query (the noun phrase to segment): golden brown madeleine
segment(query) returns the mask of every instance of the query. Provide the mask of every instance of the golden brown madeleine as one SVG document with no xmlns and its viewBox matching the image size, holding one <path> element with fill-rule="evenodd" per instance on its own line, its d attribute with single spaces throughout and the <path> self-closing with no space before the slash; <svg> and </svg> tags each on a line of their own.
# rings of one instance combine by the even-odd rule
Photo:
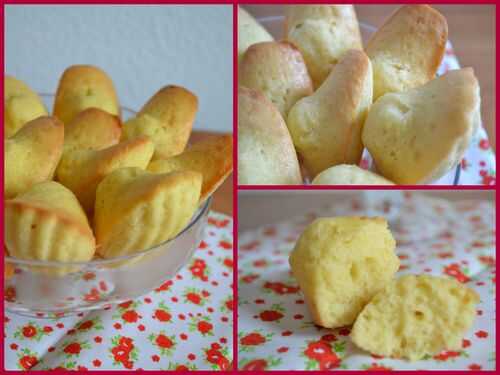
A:
<svg viewBox="0 0 500 375">
<path fill-rule="evenodd" d="M 248 48 L 249 47 L 254 44 L 257 43 L 269 41 L 273 41 L 273 38 L 265 28 L 260 24 L 245 10 L 238 5 L 238 62 L 240 63 L 243 55 Z"/>
<path fill-rule="evenodd" d="M 77 114 L 73 120 L 65 126 L 64 152 L 68 152 L 80 149 L 88 150 L 95 149 L 100 149 L 112 146 L 119 143 L 122 129 L 120 121 L 118 117 L 100 109 L 96 108 L 88 108 Z"/>
<path fill-rule="evenodd" d="M 15 134 L 24 124 L 41 116 L 47 116 L 48 113 L 40 97 L 27 85 L 23 82 L 11 76 L 5 76 L 4 85 L 4 137 L 7 138 Z"/>
<path fill-rule="evenodd" d="M 198 108 L 198 101 L 196 96 L 185 88 L 171 85 L 160 89 L 142 108 L 136 117 L 124 123 L 122 138 L 126 140 L 144 135 L 150 137 L 155 145 L 155 150 L 153 159 L 161 159 L 170 157 L 181 153 L 185 148 L 189 139 L 194 121 Z"/>
<path fill-rule="evenodd" d="M 20 129 L 15 135 L 10 138 L 5 140 L 5 153 L 4 166 L 5 170 L 4 183 L 5 198 L 12 198 L 19 194 L 24 192 L 33 186 L 34 184 L 52 179 L 57 165 L 60 160 L 63 148 L 64 136 L 64 126 L 56 117 L 40 117 L 29 122 Z"/>
<path fill-rule="evenodd" d="M 323 171 L 315 177 L 311 184 L 315 185 L 395 185 L 392 182 L 370 171 L 361 168 L 355 165 L 336 165 L 338 166 L 331 167 Z"/>
<path fill-rule="evenodd" d="M 357 18 L 353 5 L 290 5 L 285 7 L 285 31 L 287 40 L 297 46 L 304 58 L 315 88 L 318 88 L 327 77 L 332 69 L 339 61 L 345 52 L 351 49 L 363 49 Z"/>
<path fill-rule="evenodd" d="M 101 109 L 113 115 L 120 116 L 120 109 L 117 95 L 112 80 L 104 71 L 97 67 L 88 65 L 74 65 L 65 70 L 59 82 L 56 94 L 54 105 L 53 115 L 57 117 L 65 124 L 70 123 L 76 115 L 85 109 L 93 107 Z"/>
<path fill-rule="evenodd" d="M 198 206 L 202 181 L 201 173 L 190 171 L 183 171 L 164 174 L 156 174 L 136 168 L 122 168 L 115 171 L 102 180 L 97 189 L 94 222 L 98 247 L 98 253 L 105 258 L 110 258 L 142 251 L 175 237 L 190 221 Z"/>
<path fill-rule="evenodd" d="M 471 139 L 480 123 L 480 99 L 478 83 L 471 67 L 459 70 L 454 70 L 421 86 L 403 93 L 389 93 L 378 99 L 372 106 L 366 120 L 362 135 L 363 141 L 373 158 L 378 172 L 385 177 L 398 184 L 422 184 L 437 180 L 459 163 L 468 147 Z"/>
<path fill-rule="evenodd" d="M 31 189 L 15 198 L 5 202 L 5 243 L 11 256 L 22 259 L 70 262 L 88 261 L 92 259 L 95 249 L 95 239 L 85 214 L 73 193 L 59 183 L 52 181 L 35 184 Z"/>
<path fill-rule="evenodd" d="M 382 291 L 377 294 L 364 308 L 357 318 L 351 332 L 351 338 L 357 346 L 375 355 L 399 358 L 407 358 L 412 361 L 435 355 L 444 350 L 461 350 L 463 337 L 473 324 L 476 314 L 476 305 L 480 299 L 476 292 L 454 279 L 427 275 L 405 275 L 393 281 Z"/>
<path fill-rule="evenodd" d="M 300 99 L 313 93 L 313 85 L 306 66 L 301 54 L 293 45 L 287 42 L 265 42 L 251 45 L 244 55 L 239 68 L 239 85 L 262 92 L 278 109 L 285 119 L 291 107 Z"/>
<path fill-rule="evenodd" d="M 419 5 L 415 4 L 402 6 L 385 22 L 371 38 L 366 47 L 366 52 L 372 62 L 374 78 L 374 100 L 388 92 L 402 92 L 422 85 L 434 78 L 443 56 L 447 39 L 448 29 L 446 19 L 437 11 L 427 5 Z"/>
<path fill-rule="evenodd" d="M 150 161 L 154 150 L 154 145 L 148 137 L 139 137 L 101 150 L 78 150 L 70 152 L 64 154 L 57 169 L 57 179 L 74 193 L 87 213 L 91 213 L 94 207 L 95 199 L 95 193 L 98 185 L 103 178 L 114 170 L 125 167 L 137 167 L 142 169 L 146 168 Z"/>
<path fill-rule="evenodd" d="M 287 124 L 297 151 L 303 158 L 305 166 L 313 177 L 322 171 L 330 167 L 341 164 L 359 164 L 362 155 L 363 147 L 361 140 L 361 134 L 366 115 L 372 102 L 372 73 L 370 61 L 363 51 L 350 50 L 333 69 L 328 78 L 314 94 L 298 101 L 289 113 Z"/>
<path fill-rule="evenodd" d="M 218 136 L 212 136 L 196 143 L 189 147 L 182 153 L 178 155 L 167 159 L 153 161 L 148 165 L 148 170 L 155 173 L 168 173 L 176 171 L 180 171 L 189 170 L 201 173 L 203 177 L 201 192 L 200 202 L 203 202 L 220 186 L 233 170 L 233 139 L 232 135 L 222 135 Z"/>
<path fill-rule="evenodd" d="M 303 182 L 297 157 L 289 132 L 284 121 L 277 108 L 260 92 L 239 86 L 238 93 L 238 184 L 299 184 Z"/>
</svg>

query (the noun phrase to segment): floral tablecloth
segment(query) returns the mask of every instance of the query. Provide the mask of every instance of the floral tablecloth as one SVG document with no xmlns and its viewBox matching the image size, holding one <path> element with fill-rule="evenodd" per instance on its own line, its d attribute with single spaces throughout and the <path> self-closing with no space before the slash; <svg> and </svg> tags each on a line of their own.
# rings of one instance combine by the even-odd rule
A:
<svg viewBox="0 0 500 375">
<path fill-rule="evenodd" d="M 489 143 L 488 136 L 482 124 L 474 135 L 470 145 L 461 162 L 461 168 L 459 181 L 459 185 L 495 185 L 496 177 L 496 161 L 495 156 Z M 457 57 L 454 53 L 451 43 L 447 41 L 446 50 L 441 64 L 438 70 L 438 75 L 442 75 L 449 70 L 459 69 L 460 67 Z M 452 170 L 448 174 L 432 184 L 439 185 L 453 185 L 456 170 Z M 372 163 L 371 158 L 365 149 L 361 163 L 361 167 L 365 168 L 369 168 Z"/>
<path fill-rule="evenodd" d="M 185 369 L 224 370 L 231 367 L 233 354 L 233 239 L 233 222 L 228 216 L 210 212 L 205 236 L 188 265 L 179 272 L 174 279 L 168 281 L 140 299 L 129 301 L 102 311 L 55 319 L 32 319 L 5 312 L 5 369 L 10 370 L 28 370 L 65 369 L 80 370 L 162 370 Z"/>
<path fill-rule="evenodd" d="M 377 214 L 383 216 L 387 207 L 371 204 L 370 208 L 366 207 L 367 200 L 355 199 L 337 203 L 331 207 L 294 218 L 278 224 L 239 234 L 239 275 L 238 364 L 240 369 L 251 370 L 269 370 L 382 369 L 455 369 L 486 370 L 495 368 L 495 209 L 493 203 L 486 201 L 466 201 L 453 203 L 406 192 L 405 197 L 399 204 L 396 212 L 387 216 L 398 244 L 396 250 L 402 264 L 396 276 L 411 273 L 417 274 L 424 273 L 453 277 L 477 291 L 481 297 L 474 325 L 462 340 L 462 349 L 455 351 L 446 351 L 420 361 L 412 362 L 374 356 L 354 346 L 349 337 L 350 327 L 332 330 L 319 327 L 313 324 L 299 287 L 290 272 L 288 257 L 298 237 L 308 223 L 321 216 Z M 426 228 L 439 228 L 433 233 L 428 232 Z"/>
</svg>

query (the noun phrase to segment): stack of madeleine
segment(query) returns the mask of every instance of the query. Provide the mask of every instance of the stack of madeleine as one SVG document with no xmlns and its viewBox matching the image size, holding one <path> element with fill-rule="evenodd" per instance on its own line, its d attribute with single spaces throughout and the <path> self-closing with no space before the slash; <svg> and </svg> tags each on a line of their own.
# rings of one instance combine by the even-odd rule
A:
<svg viewBox="0 0 500 375">
<path fill-rule="evenodd" d="M 444 54 L 448 33 L 447 20 L 432 7 L 425 5 L 406 5 L 399 8 L 372 36 L 364 48 L 355 11 L 353 5 L 289 5 L 285 7 L 284 41 L 274 41 L 269 33 L 243 9 L 239 7 L 238 68 L 239 85 L 238 100 L 238 180 L 240 184 L 301 184 L 311 179 L 313 184 L 336 185 L 351 185 L 426 184 L 437 180 L 459 164 L 480 122 L 480 99 L 478 82 L 471 68 L 452 70 L 437 78 L 436 73 Z M 374 161 L 374 171 L 363 171 L 359 166 L 365 147 Z"/>
<path fill-rule="evenodd" d="M 66 262 L 86 262 L 97 256 L 107 259 L 143 251 L 175 237 L 186 227 L 198 209 L 226 178 L 232 172 L 232 135 L 213 136 L 188 146 L 193 123 L 198 109 L 198 98 L 184 87 L 165 86 L 153 95 L 135 116 L 122 123 L 120 105 L 112 80 L 105 72 L 94 66 L 81 65 L 68 67 L 60 79 L 51 117 L 39 96 L 23 82 L 13 77 L 5 76 L 5 212 L 5 250 L 11 256 L 19 259 Z"/>
</svg>

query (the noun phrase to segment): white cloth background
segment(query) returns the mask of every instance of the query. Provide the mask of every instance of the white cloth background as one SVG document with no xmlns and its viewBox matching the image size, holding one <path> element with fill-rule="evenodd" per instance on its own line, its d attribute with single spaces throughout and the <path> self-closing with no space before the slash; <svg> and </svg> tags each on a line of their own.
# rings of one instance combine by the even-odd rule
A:
<svg viewBox="0 0 500 375">
<path fill-rule="evenodd" d="M 200 108 L 195 127 L 201 130 L 232 131 L 233 52 L 232 5 L 190 6 L 45 6 L 7 5 L 5 9 L 5 72 L 27 82 L 34 90 L 41 92 L 55 92 L 59 78 L 66 67 L 75 64 L 94 64 L 104 69 L 114 80 L 122 105 L 137 109 L 157 90 L 164 85 L 174 83 L 188 88 L 199 97 Z"/>
</svg>

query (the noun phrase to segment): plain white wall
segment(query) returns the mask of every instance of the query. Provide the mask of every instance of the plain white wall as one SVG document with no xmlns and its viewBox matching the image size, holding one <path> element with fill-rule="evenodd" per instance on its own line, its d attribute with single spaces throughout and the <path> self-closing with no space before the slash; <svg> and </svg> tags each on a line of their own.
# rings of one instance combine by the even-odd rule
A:
<svg viewBox="0 0 500 375">
<path fill-rule="evenodd" d="M 292 217 L 306 213 L 312 210 L 332 205 L 337 201 L 341 201 L 349 197 L 362 194 L 363 190 L 316 190 L 312 191 L 298 190 L 290 191 L 265 190 L 261 191 L 239 191 L 238 196 L 238 231 L 242 232 L 246 230 L 282 221 Z M 418 192 L 425 194 L 454 201 L 463 200 L 495 200 L 495 191 L 477 190 L 445 190 L 433 191 L 427 190 Z M 385 194 L 392 194 L 387 190 L 375 190 L 374 193 Z M 393 193 L 399 193 L 403 190 L 398 190 Z"/>
<path fill-rule="evenodd" d="M 131 6 L 47 6 L 7 5 L 5 13 L 5 72 L 26 82 L 37 92 L 55 92 L 58 80 L 65 68 L 74 64 L 94 64 L 105 70 L 113 79 L 122 105 L 137 109 L 162 86 L 170 83 L 184 86 L 198 95 L 200 106 L 195 127 L 200 130 L 232 131 L 233 72 L 232 67 L 233 56 L 232 5 L 186 6 L 159 5 Z"/>
</svg>

